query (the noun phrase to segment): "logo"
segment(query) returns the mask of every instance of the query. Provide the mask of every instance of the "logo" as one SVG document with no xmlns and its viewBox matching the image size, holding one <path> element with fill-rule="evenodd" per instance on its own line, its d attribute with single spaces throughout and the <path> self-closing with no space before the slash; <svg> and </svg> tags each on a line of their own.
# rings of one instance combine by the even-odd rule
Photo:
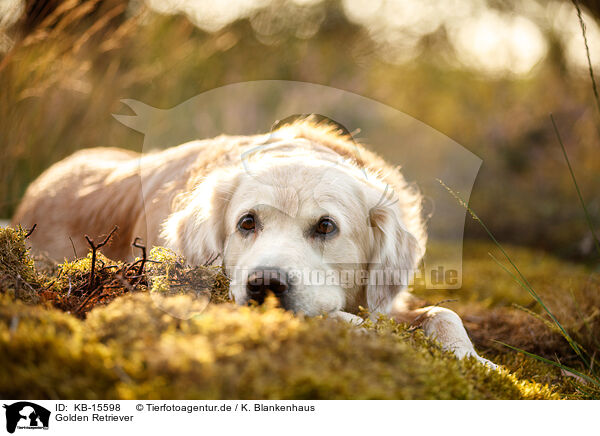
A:
<svg viewBox="0 0 600 436">
<path fill-rule="evenodd" d="M 51 412 L 43 407 L 31 402 L 22 401 L 7 405 L 2 405 L 6 410 L 6 428 L 9 433 L 14 433 L 16 429 L 48 429 Z"/>
</svg>

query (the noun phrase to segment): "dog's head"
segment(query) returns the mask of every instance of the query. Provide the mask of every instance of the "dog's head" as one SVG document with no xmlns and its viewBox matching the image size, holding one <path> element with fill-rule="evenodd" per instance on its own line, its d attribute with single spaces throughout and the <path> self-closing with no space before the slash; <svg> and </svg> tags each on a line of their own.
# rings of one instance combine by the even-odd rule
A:
<svg viewBox="0 0 600 436">
<path fill-rule="evenodd" d="M 369 174 L 354 163 L 339 160 L 340 155 L 330 149 L 287 143 L 253 158 L 251 172 L 243 166 L 214 171 L 190 194 L 180 209 L 169 217 L 165 224 L 163 235 L 169 245 L 187 257 L 192 263 L 199 264 L 220 255 L 225 269 L 231 278 L 231 293 L 237 304 L 245 304 L 252 300 L 261 303 L 269 293 L 274 294 L 284 308 L 312 316 L 341 310 L 355 313 L 359 305 L 367 307 L 373 313 L 389 313 L 394 296 L 406 286 L 421 257 L 424 245 L 422 227 L 412 231 L 406 225 L 417 222 L 421 227 L 419 195 L 404 185 L 393 189 L 375 174 Z"/>
</svg>

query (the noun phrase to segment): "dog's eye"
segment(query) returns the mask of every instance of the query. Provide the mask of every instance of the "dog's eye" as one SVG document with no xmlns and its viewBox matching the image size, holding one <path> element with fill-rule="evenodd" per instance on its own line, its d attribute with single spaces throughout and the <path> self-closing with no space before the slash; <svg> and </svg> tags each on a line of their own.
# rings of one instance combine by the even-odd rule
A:
<svg viewBox="0 0 600 436">
<path fill-rule="evenodd" d="M 326 217 L 322 217 L 319 221 L 316 226 L 315 230 L 318 235 L 330 235 L 336 231 L 337 227 L 335 223 L 332 218 Z"/>
<path fill-rule="evenodd" d="M 238 223 L 238 229 L 244 232 L 247 232 L 254 231 L 256 226 L 256 221 L 254 215 L 250 214 L 247 214 L 242 217 L 241 218 Z"/>
</svg>

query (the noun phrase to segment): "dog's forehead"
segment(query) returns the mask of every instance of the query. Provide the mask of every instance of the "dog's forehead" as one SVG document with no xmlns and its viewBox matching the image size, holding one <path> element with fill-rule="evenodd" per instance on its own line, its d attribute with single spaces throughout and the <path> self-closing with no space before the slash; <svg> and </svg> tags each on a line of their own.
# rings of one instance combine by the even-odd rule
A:
<svg viewBox="0 0 600 436">
<path fill-rule="evenodd" d="M 303 162 L 279 160 L 274 162 L 264 162 L 252 172 L 245 172 L 241 174 L 240 182 L 234 196 L 237 211 L 253 209 L 258 205 L 265 205 L 291 216 L 318 214 L 324 211 L 330 212 L 351 207 L 354 211 L 364 203 L 363 196 L 362 183 L 356 179 L 362 176 L 359 172 L 328 162 L 312 161 Z"/>
</svg>

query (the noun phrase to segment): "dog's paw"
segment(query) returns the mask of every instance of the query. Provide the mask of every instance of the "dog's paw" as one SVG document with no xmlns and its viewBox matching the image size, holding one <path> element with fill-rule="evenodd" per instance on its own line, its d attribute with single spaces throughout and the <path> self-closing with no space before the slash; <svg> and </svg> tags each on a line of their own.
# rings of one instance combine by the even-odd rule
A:
<svg viewBox="0 0 600 436">
<path fill-rule="evenodd" d="M 480 356 L 476 354 L 475 355 L 474 357 L 482 364 L 493 370 L 498 370 L 499 368 L 499 366 L 491 361 Z"/>
<path fill-rule="evenodd" d="M 478 362 L 487 367 L 493 370 L 498 370 L 499 366 L 489 360 L 482 357 L 478 355 L 476 351 L 472 348 L 456 348 L 452 349 L 453 353 L 455 354 L 457 358 L 462 359 L 471 357 L 475 358 Z"/>
<path fill-rule="evenodd" d="M 356 315 L 347 312 L 341 311 L 337 311 L 329 314 L 329 318 L 338 319 L 348 323 L 355 326 L 360 326 L 365 322 L 362 318 Z"/>
<path fill-rule="evenodd" d="M 472 357 L 476 359 L 478 362 L 487 367 L 493 370 L 497 370 L 499 367 L 491 361 L 480 356 L 473 350 L 468 352 L 462 357 L 464 358 L 468 357 Z"/>
</svg>

